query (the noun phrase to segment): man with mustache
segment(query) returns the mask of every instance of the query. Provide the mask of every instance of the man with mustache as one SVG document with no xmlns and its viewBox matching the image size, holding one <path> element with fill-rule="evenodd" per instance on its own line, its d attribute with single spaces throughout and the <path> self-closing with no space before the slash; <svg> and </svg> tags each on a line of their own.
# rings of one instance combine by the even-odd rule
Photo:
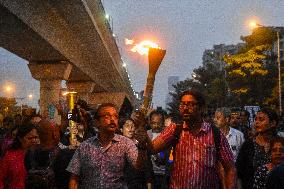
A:
<svg viewBox="0 0 284 189">
<path fill-rule="evenodd" d="M 233 155 L 225 137 L 221 132 L 218 132 L 219 136 L 219 146 L 215 146 L 214 134 L 215 133 L 212 125 L 204 120 L 203 118 L 205 110 L 205 98 L 198 92 L 192 90 L 183 92 L 180 98 L 180 102 L 179 111 L 182 118 L 182 124 L 172 124 L 165 129 L 151 144 L 152 152 L 156 153 L 172 145 L 175 145 L 174 156 L 174 162 L 170 182 L 170 189 L 219 189 L 220 185 L 217 170 L 218 161 L 223 165 L 225 172 L 225 184 L 227 189 L 231 189 L 235 188 L 236 180 L 236 173 L 234 165 Z M 178 133 L 177 130 L 181 130 Z"/>
<path fill-rule="evenodd" d="M 94 189 L 92 188 L 101 189 L 122 189 L 126 187 L 126 184 L 124 180 L 124 171 L 126 164 L 129 164 L 135 168 L 137 168 L 139 162 L 137 148 L 132 140 L 120 135 L 115 134 L 118 128 L 118 114 L 114 104 L 107 103 L 99 106 L 95 115 L 95 122 L 98 129 L 98 135 L 89 139 L 82 143 L 76 151 L 67 169 L 71 174 L 69 185 L 69 189 Z"/>
</svg>

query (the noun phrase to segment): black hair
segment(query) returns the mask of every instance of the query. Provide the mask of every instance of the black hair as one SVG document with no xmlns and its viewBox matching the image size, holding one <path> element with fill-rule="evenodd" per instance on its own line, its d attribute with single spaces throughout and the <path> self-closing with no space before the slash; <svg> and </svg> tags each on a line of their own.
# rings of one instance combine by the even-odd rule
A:
<svg viewBox="0 0 284 189">
<path fill-rule="evenodd" d="M 14 119 L 12 117 L 8 117 L 8 116 L 3 119 L 3 124 L 14 124 Z"/>
<path fill-rule="evenodd" d="M 230 109 L 232 114 L 236 113 L 240 114 L 241 110 L 242 112 L 241 108 L 237 107 L 233 107 Z"/>
<path fill-rule="evenodd" d="M 272 148 L 275 143 L 281 143 L 282 146 L 284 146 L 284 137 L 276 136 L 276 137 L 272 139 L 270 143 L 270 147 Z"/>
<path fill-rule="evenodd" d="M 268 116 L 269 120 L 269 122 L 273 122 L 274 121 L 276 122 L 276 126 L 277 126 L 279 122 L 279 118 L 276 112 L 269 108 L 265 107 L 263 108 L 262 108 L 257 112 L 261 112 L 264 113 Z"/>
<path fill-rule="evenodd" d="M 16 126 L 14 126 L 10 129 L 9 129 L 8 133 L 5 135 L 11 137 L 13 132 L 14 131 L 18 129 L 20 127 Z"/>
<path fill-rule="evenodd" d="M 76 103 L 76 105 L 78 105 L 83 109 L 87 111 L 91 109 L 90 108 L 86 101 L 81 99 L 79 99 Z"/>
<path fill-rule="evenodd" d="M 150 113 L 149 117 L 149 121 L 151 119 L 153 115 L 161 115 L 163 120 L 165 119 L 165 115 L 164 112 L 163 112 L 159 110 L 154 110 Z"/>
<path fill-rule="evenodd" d="M 16 150 L 21 148 L 22 146 L 21 141 L 20 143 L 20 139 L 24 138 L 26 135 L 34 129 L 38 130 L 37 129 L 36 126 L 32 124 L 29 123 L 29 124 L 22 125 L 18 127 L 18 131 L 17 132 L 16 137 L 13 142 L 11 146 L 11 149 Z"/>
<path fill-rule="evenodd" d="M 250 116 L 250 113 L 246 110 L 242 110 L 240 113 L 240 114 L 245 116 L 248 117 Z"/>
<path fill-rule="evenodd" d="M 22 115 L 20 114 L 16 114 L 14 117 L 14 119 L 17 117 L 22 117 Z"/>
<path fill-rule="evenodd" d="M 98 120 L 100 117 L 99 112 L 100 114 L 101 109 L 102 109 L 106 107 L 112 107 L 116 109 L 117 110 L 116 106 L 112 103 L 103 103 L 99 105 L 94 115 L 94 119 Z"/>
<path fill-rule="evenodd" d="M 133 124 L 135 124 L 134 120 L 132 118 L 128 117 L 120 119 L 119 120 L 119 128 L 121 128 L 122 130 L 124 123 L 125 125 L 126 121 L 130 120 L 131 122 L 132 120 Z"/>
<path fill-rule="evenodd" d="M 206 103 L 204 96 L 199 92 L 194 90 L 189 90 L 182 92 L 182 94 L 180 96 L 180 100 L 181 100 L 183 96 L 188 95 L 189 95 L 193 96 L 196 100 L 199 106 L 205 107 Z"/>
</svg>

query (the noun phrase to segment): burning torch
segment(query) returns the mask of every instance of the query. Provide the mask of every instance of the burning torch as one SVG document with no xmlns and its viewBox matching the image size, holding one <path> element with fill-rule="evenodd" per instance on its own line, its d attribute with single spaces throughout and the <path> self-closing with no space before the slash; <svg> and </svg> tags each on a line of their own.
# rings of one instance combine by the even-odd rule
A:
<svg viewBox="0 0 284 189">
<path fill-rule="evenodd" d="M 125 44 L 128 45 L 134 45 L 132 49 L 130 50 L 133 52 L 137 52 L 142 55 L 148 55 L 149 69 L 147 79 L 143 96 L 144 98 L 143 103 L 141 107 L 141 110 L 144 114 L 145 115 L 151 103 L 155 79 L 155 76 L 164 57 L 166 53 L 166 50 L 161 49 L 158 45 L 150 41 L 143 41 L 138 44 L 134 44 L 134 40 L 125 39 Z"/>
<path fill-rule="evenodd" d="M 164 50 L 157 48 L 149 48 L 148 56 L 149 68 L 148 74 L 143 97 L 144 97 L 143 103 L 141 109 L 143 110 L 141 111 L 146 111 L 148 109 L 150 104 L 151 104 L 153 91 L 156 73 L 166 53 L 166 50 Z"/>
</svg>

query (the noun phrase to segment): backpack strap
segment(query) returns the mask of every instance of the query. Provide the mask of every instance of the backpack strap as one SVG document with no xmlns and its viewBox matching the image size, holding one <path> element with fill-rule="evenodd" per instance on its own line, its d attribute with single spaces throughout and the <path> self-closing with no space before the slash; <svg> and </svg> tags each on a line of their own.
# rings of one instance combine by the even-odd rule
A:
<svg viewBox="0 0 284 189">
<path fill-rule="evenodd" d="M 221 139 L 220 134 L 221 136 L 221 132 L 213 123 L 212 125 L 213 135 L 216 151 L 216 159 L 217 163 L 219 159 L 220 147 Z"/>
<path fill-rule="evenodd" d="M 181 133 L 182 133 L 183 127 L 183 123 L 176 123 L 175 122 L 176 126 L 174 133 L 174 138 L 175 136 L 173 143 L 172 142 L 173 151 L 175 151 L 175 148 L 179 141 Z"/>
</svg>

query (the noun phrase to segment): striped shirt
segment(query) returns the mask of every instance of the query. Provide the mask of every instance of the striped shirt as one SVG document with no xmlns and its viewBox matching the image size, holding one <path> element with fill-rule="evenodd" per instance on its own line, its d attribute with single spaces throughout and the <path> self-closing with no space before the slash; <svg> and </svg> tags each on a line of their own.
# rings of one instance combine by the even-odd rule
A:
<svg viewBox="0 0 284 189">
<path fill-rule="evenodd" d="M 217 171 L 216 154 L 216 150 L 214 141 L 213 130 L 209 123 L 203 122 L 200 130 L 197 134 L 193 134 L 188 130 L 184 130 L 182 131 L 178 142 L 175 149 L 174 160 L 174 164 L 171 176 L 170 189 L 219 189 L 219 180 Z M 174 133 L 176 126 L 175 124 L 171 124 L 154 140 L 154 144 L 158 145 L 157 149 L 161 149 L 170 145 L 173 143 L 175 138 Z M 220 151 L 218 155 L 218 159 L 223 165 L 229 163 L 233 163 L 234 159 L 228 143 L 224 135 L 220 131 Z"/>
</svg>

